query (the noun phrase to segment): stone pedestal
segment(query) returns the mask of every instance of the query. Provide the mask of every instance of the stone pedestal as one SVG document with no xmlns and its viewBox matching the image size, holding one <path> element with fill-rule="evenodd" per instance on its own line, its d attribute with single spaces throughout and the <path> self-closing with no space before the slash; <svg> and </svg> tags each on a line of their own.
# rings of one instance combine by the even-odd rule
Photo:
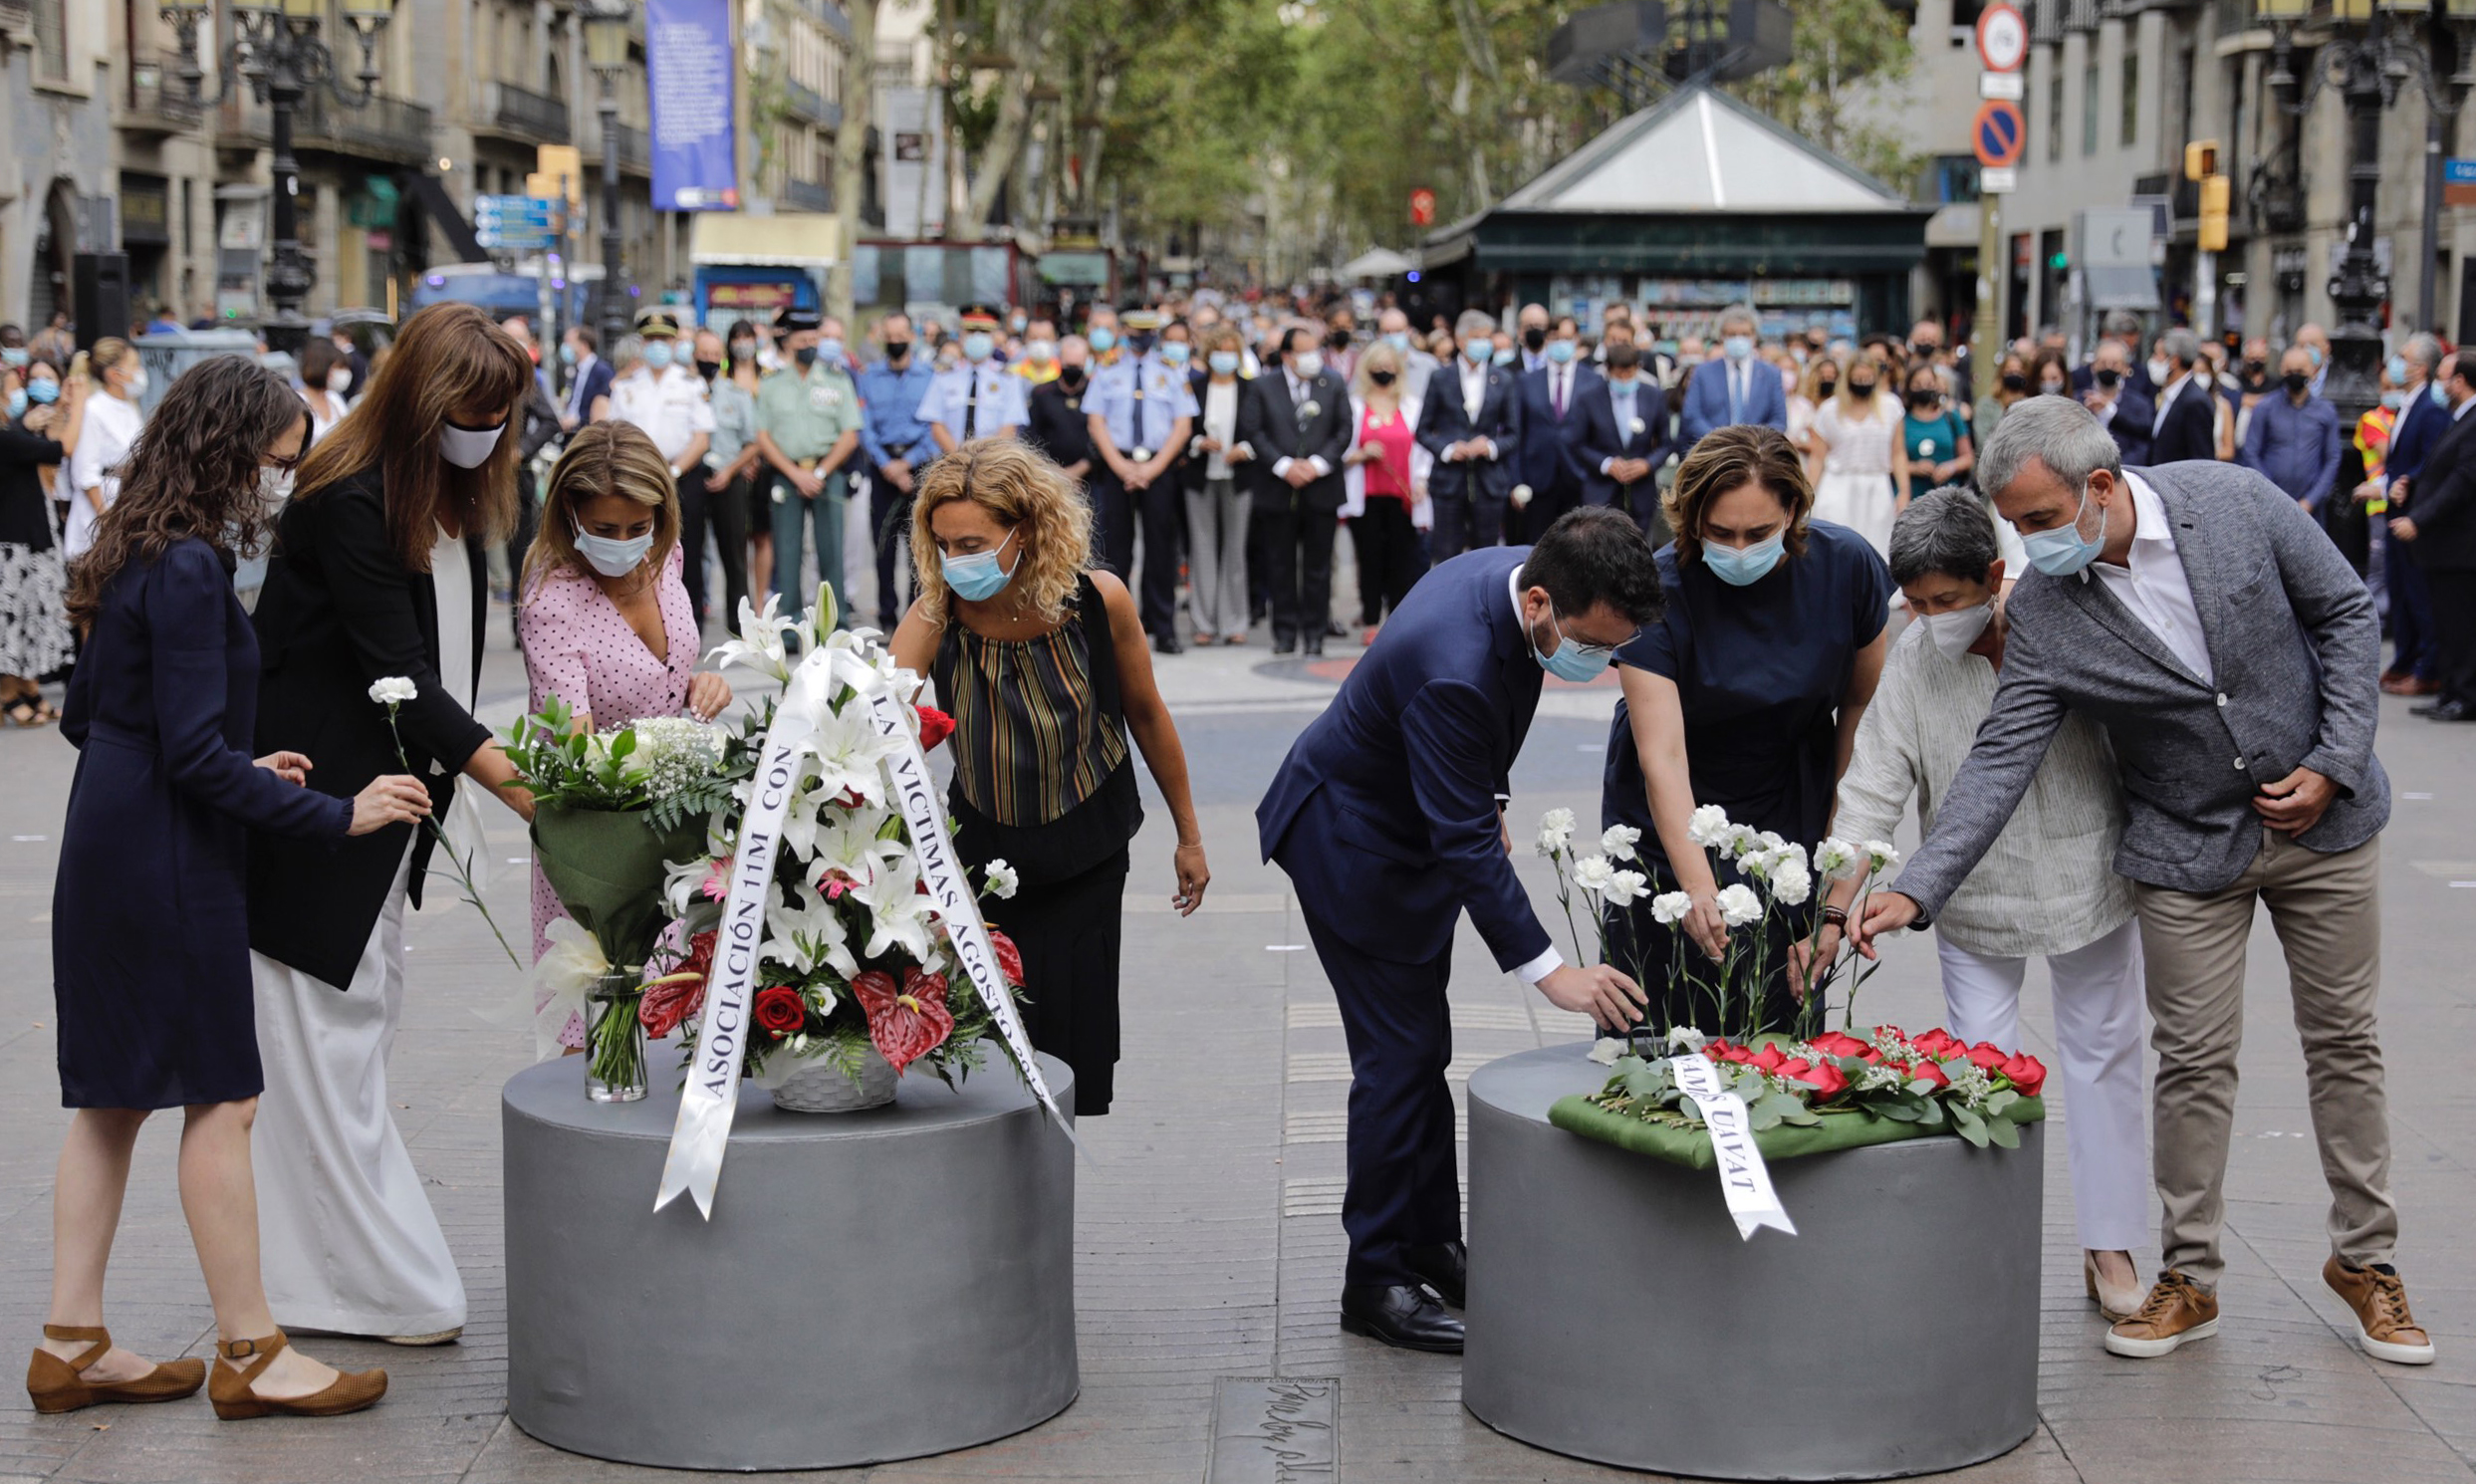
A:
<svg viewBox="0 0 2476 1484">
<path fill-rule="evenodd" d="M 1932 1137 L 1771 1163 L 1770 1175 L 1799 1236 L 1764 1230 L 1741 1242 L 1714 1173 L 1674 1165 L 1552 1127 L 1546 1112 L 1561 1097 L 1598 1090 L 1607 1076 L 1579 1043 L 1509 1056 L 1479 1069 L 1469 1081 L 1469 1299 L 1463 1396 L 1469 1411 L 1508 1436 L 1575 1457 L 1672 1474 L 1743 1480 L 1873 1479 L 1954 1469 L 2002 1454 L 2028 1438 L 2036 1425 L 2044 1125 L 2023 1126 L 2021 1148 L 1980 1150 L 1955 1137 Z"/>
<path fill-rule="evenodd" d="M 585 1097 L 582 1057 L 562 1058 L 521 1071 L 503 1090 L 510 1417 L 529 1434 L 562 1449 L 629 1463 L 712 1470 L 831 1468 L 939 1453 L 999 1439 L 1055 1416 L 1076 1398 L 1073 1153 L 996 1048 L 956 1094 L 922 1068 L 905 1078 L 893 1106 L 852 1114 L 778 1113 L 765 1092 L 744 1085 L 710 1222 L 683 1196 L 658 1213 L 651 1209 L 678 1106 L 676 1057 L 666 1044 L 653 1049 L 654 1093 L 636 1105 L 596 1105 Z M 1072 1107 L 1072 1072 L 1045 1056 L 1042 1070 L 1064 1107 Z"/>
</svg>

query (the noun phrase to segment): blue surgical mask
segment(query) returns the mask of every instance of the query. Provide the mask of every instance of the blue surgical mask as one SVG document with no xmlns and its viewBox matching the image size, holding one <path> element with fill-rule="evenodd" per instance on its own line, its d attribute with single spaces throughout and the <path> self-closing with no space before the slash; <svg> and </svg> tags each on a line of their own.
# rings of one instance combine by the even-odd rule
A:
<svg viewBox="0 0 2476 1484">
<path fill-rule="evenodd" d="M 0 363 L 12 368 L 23 368 L 29 364 L 30 352 L 25 347 L 0 348 Z"/>
<path fill-rule="evenodd" d="M 1467 361 L 1474 365 L 1485 365 L 1494 355 L 1492 347 L 1487 341 L 1474 340 L 1462 346 L 1462 354 Z"/>
<path fill-rule="evenodd" d="M 2394 388 L 2382 392 L 2380 396 L 2381 405 L 2394 411 L 2404 408 L 2407 398 L 2407 392 Z"/>
<path fill-rule="evenodd" d="M 2407 360 L 2402 356 L 2395 355 L 2389 359 L 2386 369 L 2389 378 L 2395 384 L 2404 385 L 2409 378 L 2409 370 Z"/>
<path fill-rule="evenodd" d="M 1553 652 L 1543 655 L 1533 646 L 1534 659 L 1550 674 L 1572 683 L 1589 683 L 1606 671 L 1613 651 L 1608 646 L 1586 644 L 1564 634 L 1552 606 L 1550 618 L 1559 635 L 1559 643 Z"/>
<path fill-rule="evenodd" d="M 1729 361 L 1744 362 L 1752 356 L 1754 349 L 1754 342 L 1749 336 L 1730 336 L 1723 340 L 1723 354 Z"/>
<path fill-rule="evenodd" d="M 1087 339 L 1091 350 L 1097 354 L 1105 354 L 1115 347 L 1116 339 L 1113 331 L 1105 327 L 1094 327 L 1088 333 Z"/>
<path fill-rule="evenodd" d="M 2086 541 L 2079 536 L 2078 525 L 2090 502 L 2086 485 L 2073 522 L 2063 527 L 2024 535 L 2022 543 L 2026 556 L 2039 571 L 2053 577 L 2067 577 L 2080 572 L 2096 558 L 2105 545 L 2106 514 L 2102 506 L 2098 537 Z"/>
<path fill-rule="evenodd" d="M 641 564 L 650 550 L 653 540 L 651 533 L 628 539 L 604 537 L 586 533 L 580 528 L 576 530 L 575 543 L 580 556 L 601 576 L 614 579 L 625 577 Z"/>
<path fill-rule="evenodd" d="M 578 354 L 576 348 L 572 345 L 562 344 L 559 354 L 561 362 L 565 365 L 574 366 L 578 361 Z"/>
<path fill-rule="evenodd" d="M 971 362 L 986 361 L 994 350 L 994 337 L 986 332 L 973 332 L 962 337 L 962 352 L 965 359 Z"/>
<path fill-rule="evenodd" d="M 10 391 L 7 401 L 7 416 L 12 419 L 23 416 L 28 406 L 28 394 L 25 389 L 21 388 Z"/>
<path fill-rule="evenodd" d="M 1158 359 L 1168 367 L 1179 368 L 1188 364 L 1192 349 L 1184 342 L 1164 342 L 1159 345 L 1157 352 Z"/>
<path fill-rule="evenodd" d="M 1224 375 L 1235 374 L 1241 364 L 1239 354 L 1225 351 L 1209 353 L 1208 362 L 1210 370 L 1216 374 Z"/>
<path fill-rule="evenodd" d="M 1545 350 L 1545 356 L 1550 362 L 1560 365 L 1571 363 L 1576 355 L 1576 343 L 1566 339 L 1550 340 Z"/>
<path fill-rule="evenodd" d="M 2441 384 L 2436 381 L 2428 384 L 2428 394 L 2434 405 L 2445 408 L 2449 405 L 2447 396 Z"/>
<path fill-rule="evenodd" d="M 27 389 L 30 399 L 37 404 L 49 404 L 56 401 L 60 393 L 60 382 L 49 379 L 39 378 L 29 383 Z"/>
<path fill-rule="evenodd" d="M 980 602 L 992 598 L 1005 589 L 1011 581 L 1014 569 L 1000 567 L 1000 555 L 1015 538 L 1011 532 L 998 548 L 986 552 L 963 555 L 940 555 L 940 565 L 944 582 L 954 595 L 967 602 Z"/>
<path fill-rule="evenodd" d="M 667 342 L 653 341 L 645 343 L 641 352 L 641 358 L 645 366 L 655 371 L 667 369 L 673 362 L 673 349 Z"/>
<path fill-rule="evenodd" d="M 1784 554 L 1785 530 L 1744 548 L 1729 548 L 1706 544 L 1701 549 L 1702 564 L 1718 579 L 1732 586 L 1744 587 L 1760 580 L 1774 569 Z"/>
<path fill-rule="evenodd" d="M 1405 333 L 1398 332 L 1385 334 L 1382 338 L 1385 343 L 1397 351 L 1406 352 L 1409 348 L 1409 336 Z"/>
<path fill-rule="evenodd" d="M 1494 351 L 1493 358 L 1494 364 L 1501 367 L 1514 365 L 1517 359 L 1517 352 L 1511 348 Z"/>
<path fill-rule="evenodd" d="M 818 358 L 831 366 L 841 365 L 845 356 L 845 346 L 839 339 L 823 338 L 816 347 Z"/>
</svg>

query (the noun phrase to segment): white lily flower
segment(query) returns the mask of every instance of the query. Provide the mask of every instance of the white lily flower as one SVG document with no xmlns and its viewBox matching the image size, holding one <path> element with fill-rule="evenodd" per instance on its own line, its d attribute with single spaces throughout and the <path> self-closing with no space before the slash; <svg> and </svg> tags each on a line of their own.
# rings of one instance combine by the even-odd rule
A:
<svg viewBox="0 0 2476 1484">
<path fill-rule="evenodd" d="M 1569 845 L 1576 827 L 1576 817 L 1571 809 L 1559 808 L 1544 812 L 1539 822 L 1536 849 L 1541 857 L 1552 857 Z"/>
<path fill-rule="evenodd" d="M 1812 890 L 1812 878 L 1806 866 L 1792 860 L 1783 860 L 1776 863 L 1768 882 L 1774 900 L 1785 906 L 1798 906 L 1808 900 Z"/>
<path fill-rule="evenodd" d="M 837 871 L 856 885 L 871 881 L 884 865 L 909 855 L 909 846 L 898 836 L 892 840 L 881 838 L 882 827 L 891 816 L 887 812 L 866 808 L 850 809 L 831 807 L 825 809 L 814 833 L 811 850 L 801 853 L 808 861 L 812 879 Z M 786 846 L 791 843 L 786 831 Z"/>
<path fill-rule="evenodd" d="M 1731 927 L 1749 924 L 1760 919 L 1764 909 L 1760 900 L 1750 888 L 1741 883 L 1733 883 L 1719 890 L 1716 899 L 1724 924 Z"/>
<path fill-rule="evenodd" d="M 879 809 L 887 804 L 884 763 L 902 743 L 883 737 L 868 723 L 867 708 L 856 699 L 839 710 L 822 703 L 817 706 L 813 728 L 801 744 L 801 751 L 815 758 L 819 793 L 828 801 L 850 796 Z"/>
<path fill-rule="evenodd" d="M 1857 847 L 1835 837 L 1827 837 L 1816 848 L 1813 858 L 1813 867 L 1827 880 L 1840 880 L 1858 873 L 1860 855 Z"/>
<path fill-rule="evenodd" d="M 1731 827 L 1724 809 L 1716 805 L 1703 805 L 1695 809 L 1690 816 L 1688 834 L 1693 843 L 1706 849 L 1719 846 L 1728 839 Z"/>
<path fill-rule="evenodd" d="M 1876 840 L 1865 842 L 1862 848 L 1866 854 L 1872 869 L 1878 872 L 1897 865 L 1901 859 L 1900 855 L 1890 843 Z"/>
<path fill-rule="evenodd" d="M 936 939 L 932 898 L 916 889 L 919 879 L 916 860 L 907 854 L 877 873 L 872 882 L 855 889 L 850 896 L 868 909 L 871 917 L 869 938 L 863 951 L 872 961 L 897 946 L 916 960 L 926 960 L 932 953 Z"/>
<path fill-rule="evenodd" d="M 1635 858 L 1635 849 L 1641 837 L 1640 829 L 1622 825 L 1608 827 L 1602 838 L 1602 851 L 1612 860 L 1629 860 Z"/>
<path fill-rule="evenodd" d="M 1595 855 L 1578 860 L 1573 866 L 1574 884 L 1584 891 L 1595 894 L 1605 894 L 1609 888 L 1615 872 L 1606 858 Z"/>
<path fill-rule="evenodd" d="M 371 700 L 378 704 L 391 705 L 409 702 L 416 698 L 418 692 L 417 685 L 410 678 L 402 676 L 385 676 L 373 681 L 367 691 Z"/>
<path fill-rule="evenodd" d="M 1606 899 L 1611 906 L 1623 907 L 1648 894 L 1648 878 L 1643 872 L 1626 869 L 1616 869 L 1611 872 L 1610 879 L 1604 892 Z"/>
<path fill-rule="evenodd" d="M 1663 926 L 1672 925 L 1681 920 L 1689 913 L 1692 904 L 1690 895 L 1682 890 L 1658 894 L 1652 899 L 1651 908 L 1654 921 Z"/>
<path fill-rule="evenodd" d="M 780 963 L 796 974 L 807 975 L 823 963 L 848 979 L 859 970 L 848 943 L 849 931 L 839 910 L 820 892 L 799 881 L 788 884 L 789 903 L 777 897 L 768 903 L 767 934 L 763 957 Z"/>
<path fill-rule="evenodd" d="M 1019 889 L 1020 881 L 1019 872 L 1005 859 L 1000 858 L 989 861 L 984 873 L 985 889 L 999 899 L 1011 899 Z"/>
<path fill-rule="evenodd" d="M 787 652 L 786 635 L 802 630 L 801 621 L 780 615 L 781 594 L 770 595 L 760 613 L 747 598 L 740 601 L 736 635 L 711 650 L 708 656 L 721 667 L 743 666 L 787 683 L 792 669 Z"/>
</svg>

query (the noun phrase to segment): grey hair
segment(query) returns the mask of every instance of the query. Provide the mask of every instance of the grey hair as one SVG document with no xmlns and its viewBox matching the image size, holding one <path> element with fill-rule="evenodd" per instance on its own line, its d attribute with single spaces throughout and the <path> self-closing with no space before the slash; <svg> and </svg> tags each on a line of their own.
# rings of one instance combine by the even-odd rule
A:
<svg viewBox="0 0 2476 1484">
<path fill-rule="evenodd" d="M 1473 309 L 1462 312 L 1455 322 L 1455 335 L 1457 340 L 1466 341 L 1474 337 L 1483 338 L 1491 337 L 1499 327 L 1495 317 L 1483 311 Z"/>
<path fill-rule="evenodd" d="M 2408 337 L 2401 347 L 2401 354 L 2425 367 L 2428 373 L 2437 369 L 2443 354 L 2439 339 L 2430 333 L 2419 332 Z"/>
<path fill-rule="evenodd" d="M 1889 538 L 1889 566 L 1894 583 L 1904 586 L 1936 573 L 1983 583 L 2000 553 L 1995 528 L 1981 497 L 1959 485 L 1945 485 L 1916 498 L 1896 519 Z"/>
<path fill-rule="evenodd" d="M 2104 334 L 2109 337 L 2121 338 L 2137 336 L 2141 328 L 2139 317 L 2127 310 L 2118 309 L 2107 313 L 2104 321 Z"/>
<path fill-rule="evenodd" d="M 2201 354 L 2199 337 L 2188 328 L 2179 327 L 2167 331 L 2161 338 L 2166 355 L 2176 363 L 2188 367 L 2198 364 Z"/>
<path fill-rule="evenodd" d="M 1978 485 L 1992 498 L 2000 498 L 2033 460 L 2044 465 L 2071 490 L 2082 490 L 2094 473 L 2104 468 L 2119 480 L 2122 474 L 2120 453 L 2111 434 L 2085 406 L 2068 396 L 2044 394 L 2023 399 L 2006 411 L 1977 461 Z"/>
<path fill-rule="evenodd" d="M 1743 325 L 1749 332 L 1759 330 L 1759 319 L 1750 305 L 1741 303 L 1730 305 L 1721 312 L 1717 323 L 1723 337 L 1731 326 Z"/>
</svg>

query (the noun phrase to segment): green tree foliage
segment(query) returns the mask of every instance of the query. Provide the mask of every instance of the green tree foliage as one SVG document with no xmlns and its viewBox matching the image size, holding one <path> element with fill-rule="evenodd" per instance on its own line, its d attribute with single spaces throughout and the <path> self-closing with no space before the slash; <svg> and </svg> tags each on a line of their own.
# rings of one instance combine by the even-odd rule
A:
<svg viewBox="0 0 2476 1484">
<path fill-rule="evenodd" d="M 1924 160 L 1904 146 L 1898 133 L 1878 121 L 1899 106 L 1898 91 L 1908 78 L 1914 59 L 1906 17 L 1876 0 L 1786 0 L 1795 20 L 1791 62 L 1730 87 L 1732 92 L 1803 135 L 1897 188 L 1905 190 Z"/>
</svg>

